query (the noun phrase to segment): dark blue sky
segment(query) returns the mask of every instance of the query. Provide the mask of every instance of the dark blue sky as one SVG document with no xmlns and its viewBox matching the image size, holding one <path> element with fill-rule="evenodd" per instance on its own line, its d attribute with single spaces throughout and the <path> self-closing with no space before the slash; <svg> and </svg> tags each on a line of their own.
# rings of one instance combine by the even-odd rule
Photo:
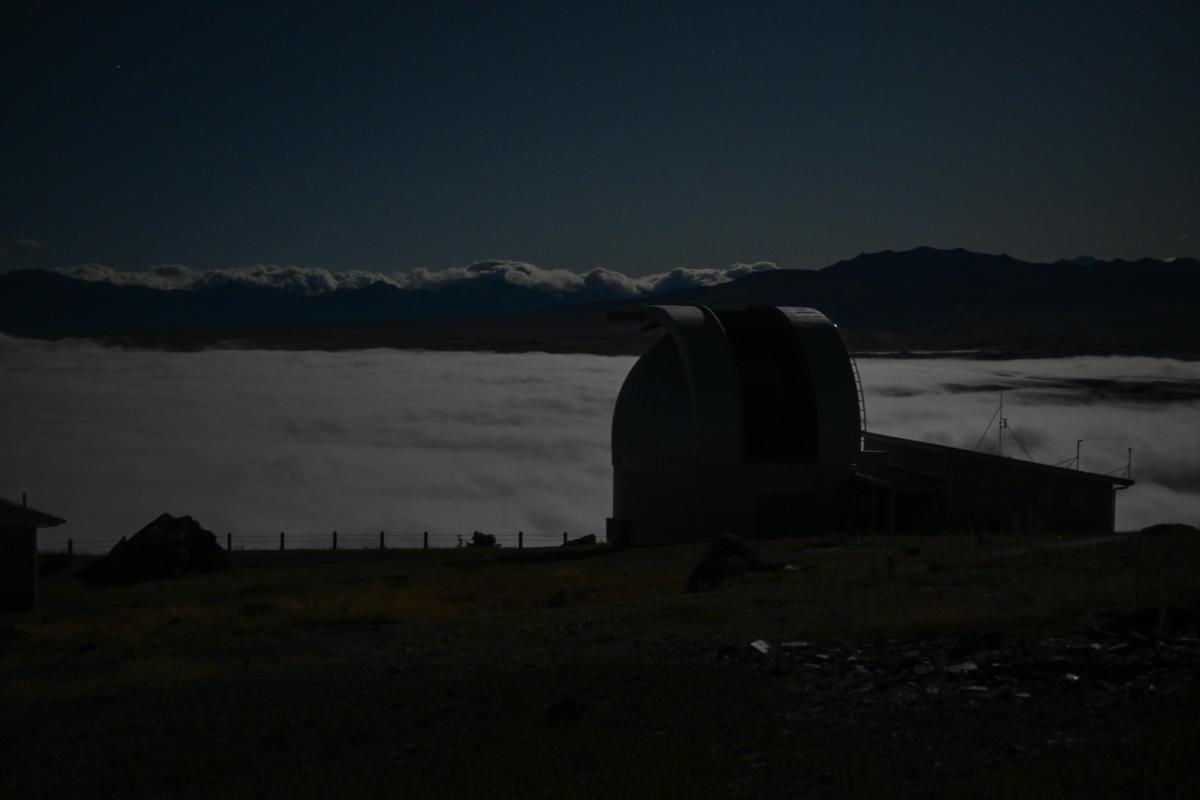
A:
<svg viewBox="0 0 1200 800">
<path fill-rule="evenodd" d="M 634 274 L 769 259 L 787 267 L 818 267 L 859 252 L 917 246 L 964 247 L 1034 259 L 1200 255 L 1200 3 L 895 3 L 762 5 L 649 3 L 626 7 L 564 3 L 361 7 L 345 3 L 179 9 L 118 3 L 81 11 L 43 2 L 15 15 L 4 38 L 0 268 L 98 262 L 125 269 L 169 262 L 210 268 L 265 263 L 383 270 L 450 266 L 498 256 L 580 270 L 600 265 Z"/>
</svg>

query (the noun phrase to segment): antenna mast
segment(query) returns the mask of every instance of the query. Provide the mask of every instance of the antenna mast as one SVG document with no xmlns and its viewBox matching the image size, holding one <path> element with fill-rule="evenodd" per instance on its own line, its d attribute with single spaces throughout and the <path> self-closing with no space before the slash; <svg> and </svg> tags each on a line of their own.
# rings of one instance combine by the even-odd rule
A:
<svg viewBox="0 0 1200 800">
<path fill-rule="evenodd" d="M 1003 456 L 1003 444 L 1004 430 L 1007 426 L 1007 420 L 1004 416 L 1004 394 L 1002 390 L 1000 393 L 1000 402 L 998 412 L 999 419 L 998 430 L 998 437 L 997 454 Z"/>
</svg>

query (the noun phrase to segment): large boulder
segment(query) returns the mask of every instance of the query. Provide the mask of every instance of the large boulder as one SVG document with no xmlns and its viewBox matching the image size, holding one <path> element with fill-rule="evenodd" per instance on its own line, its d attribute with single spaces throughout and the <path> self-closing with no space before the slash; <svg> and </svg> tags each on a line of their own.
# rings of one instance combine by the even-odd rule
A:
<svg viewBox="0 0 1200 800">
<path fill-rule="evenodd" d="M 1200 534 L 1200 530 L 1190 525 L 1178 523 L 1159 523 L 1147 527 L 1140 530 L 1139 533 L 1144 536 L 1175 535 L 1193 535 Z"/>
<path fill-rule="evenodd" d="M 687 592 L 704 591 L 715 588 L 728 579 L 750 572 L 764 571 L 776 568 L 776 566 L 765 561 L 757 551 L 744 540 L 734 536 L 728 535 L 718 538 L 697 564 L 690 576 L 686 588 Z"/>
<path fill-rule="evenodd" d="M 106 585 L 175 577 L 184 572 L 209 572 L 226 568 L 229 564 L 229 554 L 221 547 L 213 533 L 205 529 L 190 516 L 177 517 L 164 513 L 127 539 L 123 538 L 105 555 L 80 572 L 80 578 L 94 585 Z"/>
<path fill-rule="evenodd" d="M 493 548 L 499 546 L 494 535 L 484 533 L 480 531 L 474 531 L 471 538 L 466 545 L 469 547 Z"/>
</svg>

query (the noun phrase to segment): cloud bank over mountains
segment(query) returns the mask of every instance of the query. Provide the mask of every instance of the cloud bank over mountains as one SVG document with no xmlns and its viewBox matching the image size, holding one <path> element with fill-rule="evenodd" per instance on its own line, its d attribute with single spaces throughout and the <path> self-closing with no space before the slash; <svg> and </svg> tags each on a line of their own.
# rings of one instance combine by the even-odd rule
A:
<svg viewBox="0 0 1200 800">
<path fill-rule="evenodd" d="M 176 264 L 158 265 L 143 271 L 120 271 L 97 263 L 57 269 L 58 273 L 77 279 L 123 286 L 136 286 L 172 291 L 199 290 L 231 285 L 262 287 L 313 295 L 380 284 L 407 291 L 430 290 L 470 284 L 513 286 L 559 295 L 583 293 L 630 298 L 689 288 L 717 286 L 752 273 L 780 269 L 772 262 L 737 263 L 724 268 L 676 268 L 666 272 L 636 277 L 601 268 L 579 273 L 563 269 L 546 269 L 527 262 L 508 260 L 484 260 L 467 266 L 435 270 L 424 268 L 386 273 L 357 270 L 335 271 L 317 267 L 262 265 L 223 269 L 198 269 Z"/>
</svg>

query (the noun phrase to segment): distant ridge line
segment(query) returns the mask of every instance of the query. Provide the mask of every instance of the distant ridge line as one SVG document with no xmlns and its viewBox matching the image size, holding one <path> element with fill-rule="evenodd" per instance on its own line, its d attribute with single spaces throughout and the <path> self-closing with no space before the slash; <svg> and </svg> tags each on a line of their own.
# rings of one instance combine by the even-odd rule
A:
<svg viewBox="0 0 1200 800">
<path fill-rule="evenodd" d="M 911 250 L 865 253 L 818 270 L 775 269 L 751 272 L 728 282 L 634 297 L 558 292 L 497 281 L 469 281 L 432 289 L 405 290 L 382 284 L 310 294 L 256 285 L 223 284 L 194 290 L 165 290 L 76 279 L 39 269 L 0 273 L 0 333 L 51 339 L 79 335 L 132 346 L 199 349 L 216 345 L 296 349 L 353 349 L 376 346 L 523 351 L 637 353 L 646 337 L 603 322 L 607 310 L 646 302 L 735 306 L 766 304 L 817 307 L 837 323 L 854 351 L 974 351 L 1020 355 L 1059 355 L 1080 353 L 1200 357 L 1200 261 L 1191 258 L 1100 261 L 1081 257 L 1045 263 L 1024 262 L 1009 256 L 922 247 Z"/>
</svg>

